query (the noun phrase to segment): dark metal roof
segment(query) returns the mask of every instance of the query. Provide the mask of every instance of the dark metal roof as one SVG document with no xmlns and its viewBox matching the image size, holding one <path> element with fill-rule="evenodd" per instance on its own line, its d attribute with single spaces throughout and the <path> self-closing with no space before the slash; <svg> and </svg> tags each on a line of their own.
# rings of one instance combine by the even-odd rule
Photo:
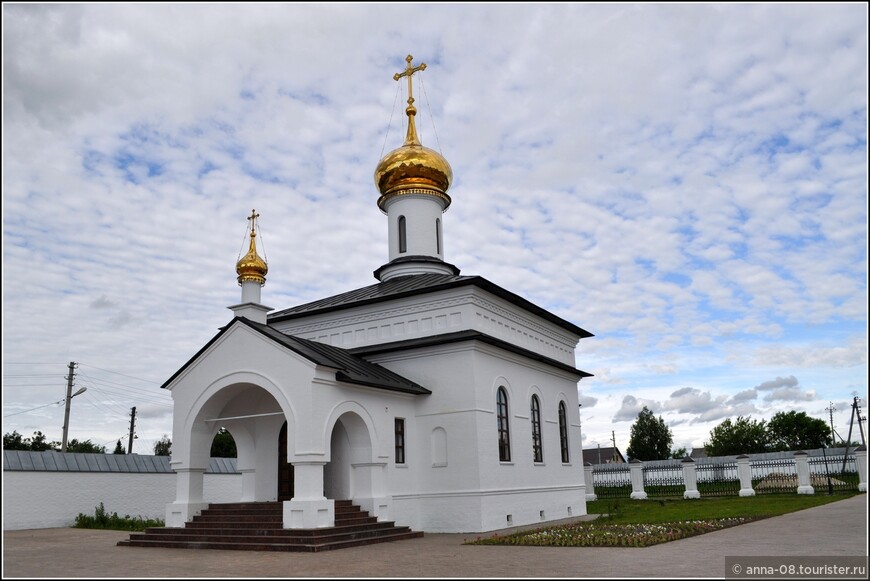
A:
<svg viewBox="0 0 870 581">
<path fill-rule="evenodd" d="M 268 326 L 243 319 L 239 320 L 312 361 L 318 364 L 337 369 L 336 379 L 344 382 L 420 395 L 432 394 L 430 390 L 379 365 L 367 361 L 345 349 L 284 334 Z"/>
<path fill-rule="evenodd" d="M 37 451 L 3 450 L 3 471 L 86 472 L 105 473 L 174 473 L 169 464 L 170 457 L 162 456 L 131 454 L 92 454 L 49 451 L 35 452 Z M 206 473 L 217 474 L 240 474 L 236 466 L 236 458 L 211 458 Z"/>
<path fill-rule="evenodd" d="M 242 317 L 236 317 L 227 325 L 161 386 L 164 388 L 176 378 L 236 322 L 243 324 L 259 332 L 268 338 L 319 365 L 331 368 L 336 370 L 336 379 L 342 382 L 418 395 L 430 395 L 431 391 L 379 365 L 366 361 L 344 349 L 284 334 L 266 325 L 254 322 Z"/>
<path fill-rule="evenodd" d="M 391 352 L 475 340 L 483 342 L 552 366 L 564 371 L 575 374 L 581 378 L 593 376 L 592 374 L 579 370 L 574 367 L 532 351 L 515 345 L 475 330 L 467 330 L 443 334 L 362 347 L 352 349 L 348 351 L 355 355 L 368 356 L 386 352 Z"/>
<path fill-rule="evenodd" d="M 547 320 L 583 338 L 594 336 L 591 333 L 559 317 L 521 297 L 479 276 L 468 276 L 437 274 L 421 274 L 394 278 L 386 281 L 302 305 L 272 313 L 268 317 L 270 324 L 311 315 L 339 310 L 438 291 L 472 285 L 482 289 Z"/>
</svg>

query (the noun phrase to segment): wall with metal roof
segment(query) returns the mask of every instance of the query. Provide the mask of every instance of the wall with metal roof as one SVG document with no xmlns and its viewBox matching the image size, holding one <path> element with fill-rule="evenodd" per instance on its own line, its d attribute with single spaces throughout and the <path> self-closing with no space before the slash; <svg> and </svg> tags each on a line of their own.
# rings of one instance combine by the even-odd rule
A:
<svg viewBox="0 0 870 581">
<path fill-rule="evenodd" d="M 134 473 L 173 473 L 169 463 L 170 457 L 162 456 L 131 454 L 103 454 L 63 453 L 55 451 L 44 451 L 40 452 L 13 450 L 3 450 L 3 471 L 87 472 Z M 206 474 L 239 474 L 235 458 L 211 458 Z"/>
</svg>

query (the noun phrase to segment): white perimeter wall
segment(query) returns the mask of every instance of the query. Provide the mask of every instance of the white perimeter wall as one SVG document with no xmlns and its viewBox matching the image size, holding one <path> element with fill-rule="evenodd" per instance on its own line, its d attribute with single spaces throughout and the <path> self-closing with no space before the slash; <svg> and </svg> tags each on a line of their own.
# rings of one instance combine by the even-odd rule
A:
<svg viewBox="0 0 870 581">
<path fill-rule="evenodd" d="M 149 474 L 145 473 L 91 473 L 79 472 L 3 471 L 3 530 L 68 527 L 73 525 L 78 514 L 92 515 L 101 501 L 109 514 L 116 512 L 121 516 L 165 519 L 165 505 L 175 500 L 176 486 L 176 475 L 172 473 Z M 207 502 L 237 502 L 241 496 L 241 474 L 204 474 L 204 497 Z"/>
</svg>

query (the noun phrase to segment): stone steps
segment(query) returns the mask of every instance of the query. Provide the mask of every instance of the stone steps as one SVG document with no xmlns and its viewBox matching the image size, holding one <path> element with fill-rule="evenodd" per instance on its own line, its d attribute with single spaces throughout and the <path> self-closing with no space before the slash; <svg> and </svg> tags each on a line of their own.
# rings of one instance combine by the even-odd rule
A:
<svg viewBox="0 0 870 581">
<path fill-rule="evenodd" d="M 365 511 L 345 500 L 335 502 L 335 527 L 308 529 L 283 529 L 283 505 L 278 502 L 211 504 L 183 528 L 167 527 L 152 527 L 141 533 L 131 533 L 130 538 L 119 542 L 119 546 L 200 549 L 314 552 L 399 540 L 422 537 L 424 533 L 413 531 L 403 526 L 397 526 L 392 522 L 379 522 Z"/>
</svg>

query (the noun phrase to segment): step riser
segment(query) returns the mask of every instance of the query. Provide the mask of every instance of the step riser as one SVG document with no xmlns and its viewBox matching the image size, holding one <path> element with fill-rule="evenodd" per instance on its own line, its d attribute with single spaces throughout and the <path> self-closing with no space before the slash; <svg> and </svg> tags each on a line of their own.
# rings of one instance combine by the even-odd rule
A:
<svg viewBox="0 0 870 581">
<path fill-rule="evenodd" d="M 384 530 L 328 534 L 316 536 L 274 536 L 270 535 L 258 536 L 166 534 L 160 536 L 158 542 L 192 542 L 215 543 L 280 544 L 291 544 L 298 545 L 328 543 L 361 539 L 367 539 L 384 535 Z M 145 534 L 131 534 L 130 541 L 146 541 L 152 538 Z M 392 534 L 402 534 L 412 532 L 406 527 L 386 531 Z"/>
<path fill-rule="evenodd" d="M 338 533 L 349 533 L 373 530 L 388 530 L 396 528 L 393 522 L 386 521 L 367 524 L 331 527 L 324 529 L 292 529 L 259 527 L 241 528 L 213 528 L 209 527 L 183 528 L 148 528 L 145 533 L 151 535 L 184 534 L 196 534 L 250 536 L 315 536 L 326 531 Z"/>
<path fill-rule="evenodd" d="M 395 541 L 422 537 L 422 533 L 415 532 L 405 534 L 354 540 L 322 545 L 294 545 L 272 544 L 245 544 L 221 542 L 217 543 L 189 542 L 137 541 L 121 541 L 118 545 L 129 546 L 164 548 L 197 549 L 230 550 L 282 551 L 289 552 L 316 552 Z"/>
</svg>

